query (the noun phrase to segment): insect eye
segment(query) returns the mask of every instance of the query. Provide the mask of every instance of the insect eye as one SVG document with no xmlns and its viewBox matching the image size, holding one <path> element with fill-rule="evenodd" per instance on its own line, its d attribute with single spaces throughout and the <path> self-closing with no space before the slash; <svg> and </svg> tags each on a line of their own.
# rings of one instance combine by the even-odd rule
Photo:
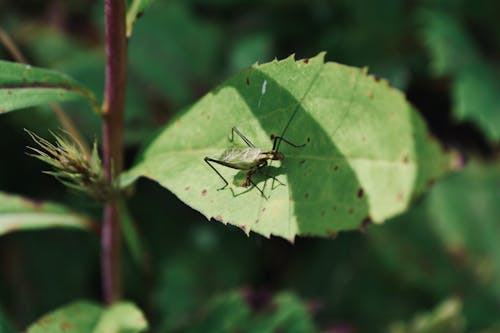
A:
<svg viewBox="0 0 500 333">
<path fill-rule="evenodd" d="M 270 137 L 271 141 L 272 139 L 273 141 L 276 136 L 273 134 L 271 134 Z"/>
</svg>

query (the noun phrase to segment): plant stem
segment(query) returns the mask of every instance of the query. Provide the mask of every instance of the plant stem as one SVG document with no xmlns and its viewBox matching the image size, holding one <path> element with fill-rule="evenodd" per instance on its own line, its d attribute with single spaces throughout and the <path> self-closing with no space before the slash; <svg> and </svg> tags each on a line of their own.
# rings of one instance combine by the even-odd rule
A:
<svg viewBox="0 0 500 333">
<path fill-rule="evenodd" d="M 107 180 L 112 187 L 115 180 L 122 170 L 122 148 L 124 105 L 126 82 L 127 46 L 126 35 L 126 7 L 125 0 L 105 0 L 106 67 L 105 92 L 103 108 L 103 151 L 104 171 Z M 120 298 L 121 290 L 120 278 L 121 274 L 121 237 L 118 203 L 117 199 L 112 199 L 105 204 L 103 212 L 103 221 L 101 238 L 102 254 L 102 278 L 104 303 L 111 304 Z"/>
</svg>

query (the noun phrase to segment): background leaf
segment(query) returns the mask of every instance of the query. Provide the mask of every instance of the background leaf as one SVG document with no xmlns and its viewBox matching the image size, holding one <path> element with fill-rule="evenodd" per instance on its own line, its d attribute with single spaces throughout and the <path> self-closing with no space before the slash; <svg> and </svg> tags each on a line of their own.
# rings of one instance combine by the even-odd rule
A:
<svg viewBox="0 0 500 333">
<path fill-rule="evenodd" d="M 201 312 L 192 314 L 190 318 L 176 322 L 177 327 L 167 331 L 181 332 L 220 333 L 243 331 L 251 333 L 270 333 L 275 332 L 312 333 L 317 331 L 312 321 L 311 315 L 306 305 L 295 295 L 284 292 L 273 296 L 265 293 L 259 293 L 251 290 L 247 290 L 242 292 L 236 291 L 214 297 Z"/>
<path fill-rule="evenodd" d="M 148 327 L 147 321 L 141 311 L 134 305 L 131 303 L 122 302 L 115 304 L 109 308 L 104 310 L 98 323 L 93 332 L 98 333 L 132 333 L 145 331 Z"/>
<path fill-rule="evenodd" d="M 7 233 L 16 231 L 29 230 L 52 228 L 72 228 L 88 230 L 97 229 L 97 226 L 92 222 L 90 218 L 80 214 L 75 213 L 61 205 L 53 203 L 33 200 L 0 192 L 0 236 Z"/>
<path fill-rule="evenodd" d="M 102 308 L 102 306 L 92 303 L 81 301 L 66 306 L 45 315 L 38 320 L 27 329 L 26 333 L 56 333 L 60 332 L 89 333 L 136 333 L 141 332 L 147 329 L 147 322 L 139 309 L 130 303 L 123 302 L 117 303 L 109 308 Z"/>
<path fill-rule="evenodd" d="M 251 230 L 267 236 L 274 234 L 291 240 L 297 235 L 331 235 L 339 230 L 355 229 L 370 221 L 380 222 L 405 210 L 412 199 L 449 168 L 449 159 L 428 135 L 424 124 L 401 93 L 358 69 L 334 63 L 323 63 L 323 54 L 314 58 L 298 61 L 292 58 L 254 66 L 238 74 L 203 98 L 157 136 L 140 157 L 138 162 L 126 176 L 124 183 L 140 175 L 157 181 L 195 209 L 222 222 L 239 225 L 247 233 Z M 227 136 L 232 126 L 236 126 L 260 147 L 265 150 L 271 148 L 270 134 L 283 135 L 289 140 L 298 144 L 307 143 L 305 148 L 293 148 L 283 143 L 279 148 L 286 156 L 281 166 L 275 163 L 265 171 L 287 185 L 274 185 L 263 176 L 254 178 L 270 199 L 263 198 L 257 190 L 241 188 L 241 181 L 245 173 L 222 167 L 218 168 L 234 186 L 223 191 L 217 191 L 223 181 L 202 161 L 205 156 L 216 158 L 229 144 Z"/>
<path fill-rule="evenodd" d="M 18 109 L 55 102 L 67 101 L 84 97 L 88 99 L 94 109 L 98 111 L 99 107 L 95 98 L 90 92 L 81 86 L 75 81 L 64 74 L 49 70 L 0 60 L 0 113 L 11 111 Z"/>
<path fill-rule="evenodd" d="M 500 296 L 500 250 L 498 246 L 500 239 L 500 226 L 498 218 L 500 214 L 500 169 L 498 164 L 482 165 L 475 160 L 462 172 L 451 176 L 435 188 L 429 198 L 429 211 L 435 222 L 432 226 L 443 242 L 448 251 L 456 258 L 464 262 L 470 268 L 480 281 L 491 286 L 494 291 Z"/>
<path fill-rule="evenodd" d="M 443 332 L 452 333 L 461 333 L 465 332 L 465 320 L 461 312 L 462 308 L 462 304 L 460 300 L 456 298 L 452 298 L 443 302 L 434 309 L 426 313 L 417 315 L 409 324 L 399 323 L 394 323 L 390 328 L 390 333 L 439 333 Z"/>
<path fill-rule="evenodd" d="M 453 80 L 452 86 L 453 110 L 455 117 L 460 121 L 471 120 L 482 129 L 490 141 L 496 142 L 500 141 L 500 100 L 498 92 L 500 88 L 500 69 L 492 65 L 481 55 L 472 39 L 456 18 L 438 11 L 424 11 L 419 15 L 423 25 L 422 37 L 430 52 L 433 75 L 439 76 L 450 76 Z"/>
</svg>

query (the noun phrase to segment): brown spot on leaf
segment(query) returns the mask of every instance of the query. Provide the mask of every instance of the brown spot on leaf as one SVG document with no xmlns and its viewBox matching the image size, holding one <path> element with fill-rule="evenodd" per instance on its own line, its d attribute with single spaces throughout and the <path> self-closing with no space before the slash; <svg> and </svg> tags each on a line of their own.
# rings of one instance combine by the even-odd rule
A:
<svg viewBox="0 0 500 333">
<path fill-rule="evenodd" d="M 60 324 L 60 327 L 63 332 L 64 331 L 68 331 L 72 329 L 74 327 L 68 322 L 65 321 Z"/>
<path fill-rule="evenodd" d="M 404 199 L 404 193 L 402 192 L 398 192 L 397 195 L 397 201 L 403 201 Z"/>
<path fill-rule="evenodd" d="M 244 231 L 242 232 L 248 233 L 248 227 L 245 225 L 241 225 L 240 228 Z"/>
<path fill-rule="evenodd" d="M 12 90 L 7 90 L 7 94 L 10 95 L 12 95 L 13 91 L 12 93 Z"/>
<path fill-rule="evenodd" d="M 310 143 L 311 140 L 310 137 L 307 137 L 306 141 L 308 142 L 306 143 Z"/>
<path fill-rule="evenodd" d="M 304 196 L 306 199 L 309 198 L 309 193 L 306 192 L 304 195 Z"/>
<path fill-rule="evenodd" d="M 309 58 L 306 58 L 303 60 L 305 64 L 308 64 L 309 62 Z"/>
<path fill-rule="evenodd" d="M 321 212 L 321 216 L 325 216 L 326 212 L 324 210 L 322 211 Z"/>
<path fill-rule="evenodd" d="M 205 190 L 204 188 L 201 193 L 201 196 L 204 197 L 206 196 L 207 192 L 206 188 Z"/>
<path fill-rule="evenodd" d="M 354 208 L 350 208 L 348 211 L 348 214 L 351 215 L 354 213 Z"/>
<path fill-rule="evenodd" d="M 368 97 L 373 100 L 374 98 L 374 94 L 373 89 L 370 89 L 368 92 Z"/>
<path fill-rule="evenodd" d="M 247 76 L 246 80 L 246 84 L 249 85 L 250 85 L 250 80 Z"/>
<path fill-rule="evenodd" d="M 332 208 L 333 211 L 336 211 L 337 210 L 337 206 L 334 205 Z"/>
<path fill-rule="evenodd" d="M 266 210 L 265 206 L 263 209 L 262 207 L 262 212 L 265 212 Z"/>
<path fill-rule="evenodd" d="M 374 75 L 373 77 L 376 83 L 377 82 L 378 82 L 382 79 L 378 76 Z"/>
<path fill-rule="evenodd" d="M 255 224 L 258 224 L 259 223 L 259 219 L 256 219 L 255 222 Z"/>
<path fill-rule="evenodd" d="M 408 155 L 406 155 L 402 158 L 404 159 L 402 160 L 404 164 L 408 164 L 409 160 L 409 159 Z"/>
<path fill-rule="evenodd" d="M 307 160 L 302 160 L 300 161 L 299 162 L 300 166 L 301 165 L 305 163 L 306 161 Z"/>
<path fill-rule="evenodd" d="M 33 209 L 38 210 L 42 209 L 44 205 L 44 202 L 42 201 L 37 200 L 33 199 L 23 198 L 21 199 L 23 203 Z"/>
<path fill-rule="evenodd" d="M 371 217 L 370 216 L 366 216 L 360 223 L 359 229 L 361 230 L 359 231 L 365 232 L 367 227 L 372 221 Z"/>
<path fill-rule="evenodd" d="M 360 187 L 358 190 L 357 194 L 358 198 L 362 198 L 364 195 L 364 189 Z"/>
<path fill-rule="evenodd" d="M 221 215 L 218 215 L 214 217 L 214 219 L 220 222 L 223 222 L 223 219 Z"/>
<path fill-rule="evenodd" d="M 338 235 L 339 234 L 335 231 L 331 230 L 327 230 L 327 236 L 330 238 L 336 238 Z"/>
<path fill-rule="evenodd" d="M 434 185 L 435 181 L 435 179 L 433 178 L 429 178 L 427 181 L 427 186 L 430 187 Z"/>
<path fill-rule="evenodd" d="M 190 186 L 186 186 L 185 188 L 185 192 L 186 191 L 190 190 Z"/>
</svg>

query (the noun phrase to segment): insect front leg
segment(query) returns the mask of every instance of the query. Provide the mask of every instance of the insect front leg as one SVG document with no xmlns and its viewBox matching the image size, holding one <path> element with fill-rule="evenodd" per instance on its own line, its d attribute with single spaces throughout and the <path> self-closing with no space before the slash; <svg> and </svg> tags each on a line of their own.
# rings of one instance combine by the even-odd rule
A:
<svg viewBox="0 0 500 333">
<path fill-rule="evenodd" d="M 266 166 L 268 165 L 268 161 L 265 161 L 259 165 L 256 170 L 257 171 L 258 171 L 265 176 L 269 178 L 273 179 L 273 182 L 275 181 L 284 186 L 285 184 L 281 182 L 278 178 L 270 174 L 263 171 Z M 274 189 L 274 183 L 273 184 L 272 188 Z"/>
<path fill-rule="evenodd" d="M 213 163 L 222 164 L 218 160 L 207 157 L 205 157 L 204 160 L 219 176 L 224 182 L 225 184 L 224 186 L 218 189 L 219 190 L 221 190 L 225 188 L 230 184 L 228 182 L 221 174 L 210 162 L 215 162 Z"/>
<path fill-rule="evenodd" d="M 256 168 L 248 171 L 245 182 L 243 185 L 243 186 L 248 187 L 250 184 L 254 186 L 253 187 L 257 188 L 263 197 L 266 198 L 263 192 L 254 182 L 251 178 L 253 175 L 258 169 Z"/>
</svg>

